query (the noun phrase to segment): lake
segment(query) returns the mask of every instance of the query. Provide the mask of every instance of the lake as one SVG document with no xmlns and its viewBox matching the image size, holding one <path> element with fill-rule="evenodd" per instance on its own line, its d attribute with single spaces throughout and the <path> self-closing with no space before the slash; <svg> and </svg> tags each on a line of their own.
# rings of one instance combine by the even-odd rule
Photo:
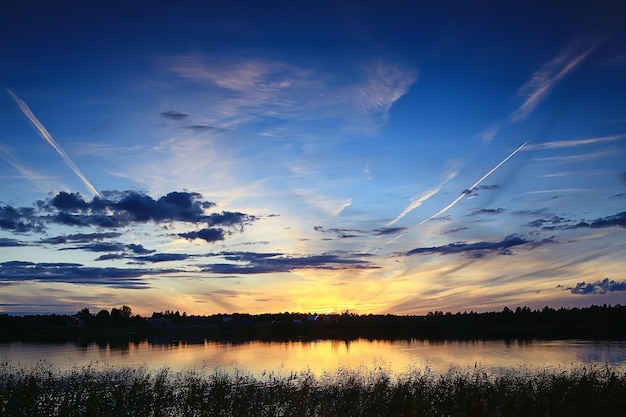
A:
<svg viewBox="0 0 626 417">
<path fill-rule="evenodd" d="M 338 368 L 382 367 L 396 373 L 402 372 L 415 367 L 421 368 L 428 367 L 436 372 L 445 372 L 453 365 L 468 367 L 479 365 L 485 368 L 520 367 L 541 368 L 568 368 L 588 364 L 626 368 L 626 341 L 558 340 L 505 341 L 499 340 L 451 341 L 406 340 L 396 341 L 359 339 L 354 341 L 328 340 L 281 342 L 254 341 L 243 343 L 218 342 L 205 340 L 198 343 L 175 341 L 165 344 L 154 344 L 147 341 L 118 345 L 93 343 L 83 346 L 70 343 L 57 344 L 16 342 L 0 344 L 0 360 L 31 366 L 42 360 L 53 364 L 62 370 L 90 365 L 97 367 L 128 367 L 145 366 L 152 370 L 168 366 L 173 371 L 204 367 L 210 370 L 241 370 L 258 376 L 264 371 L 287 373 L 309 370 L 318 375 L 325 371 L 333 372 Z"/>
</svg>

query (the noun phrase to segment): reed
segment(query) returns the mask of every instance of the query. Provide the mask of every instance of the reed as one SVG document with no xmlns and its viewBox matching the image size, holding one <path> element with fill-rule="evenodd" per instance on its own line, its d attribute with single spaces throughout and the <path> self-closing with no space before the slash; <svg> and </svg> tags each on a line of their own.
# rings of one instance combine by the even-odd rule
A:
<svg viewBox="0 0 626 417">
<path fill-rule="evenodd" d="M 3 361 L 0 365 L 0 416 L 188 416 L 307 416 L 311 417 L 342 416 L 523 416 L 569 416 L 623 416 L 626 409 L 626 373 L 610 367 L 582 366 L 565 369 L 532 369 L 526 368 L 487 370 L 478 366 L 471 368 L 451 367 L 446 373 L 436 373 L 427 368 L 415 368 L 396 375 L 383 367 L 362 368 L 357 370 L 341 369 L 316 376 L 309 371 L 287 374 L 272 372 L 255 376 L 239 370 L 228 372 L 203 368 L 174 372 L 166 368 L 151 372 L 147 367 L 131 368 L 111 368 L 90 366 L 61 371 L 45 361 L 28 368 Z"/>
</svg>

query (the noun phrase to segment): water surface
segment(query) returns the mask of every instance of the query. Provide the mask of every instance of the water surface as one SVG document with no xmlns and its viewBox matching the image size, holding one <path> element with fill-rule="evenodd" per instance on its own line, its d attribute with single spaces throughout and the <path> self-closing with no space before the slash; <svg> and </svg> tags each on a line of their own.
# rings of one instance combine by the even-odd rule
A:
<svg viewBox="0 0 626 417">
<path fill-rule="evenodd" d="M 487 368 L 516 367 L 549 368 L 569 367 L 591 364 L 626 368 L 626 341 L 559 340 L 545 341 L 444 341 L 410 340 L 395 341 L 359 339 L 355 341 L 323 340 L 316 341 L 223 343 L 205 340 L 198 343 L 175 341 L 165 344 L 154 344 L 146 341 L 119 345 L 93 343 L 83 346 L 70 343 L 57 344 L 16 342 L 0 344 L 0 359 L 27 366 L 31 366 L 42 360 L 53 364 L 61 370 L 84 366 L 111 367 L 146 366 L 151 369 L 166 367 L 176 371 L 191 368 L 205 368 L 231 371 L 237 369 L 259 375 L 262 371 L 288 373 L 309 370 L 316 374 L 341 368 L 357 369 L 363 367 L 381 366 L 393 372 L 402 372 L 414 367 L 422 368 L 427 367 L 437 372 L 445 372 L 453 365 L 464 367 L 481 366 Z"/>
</svg>

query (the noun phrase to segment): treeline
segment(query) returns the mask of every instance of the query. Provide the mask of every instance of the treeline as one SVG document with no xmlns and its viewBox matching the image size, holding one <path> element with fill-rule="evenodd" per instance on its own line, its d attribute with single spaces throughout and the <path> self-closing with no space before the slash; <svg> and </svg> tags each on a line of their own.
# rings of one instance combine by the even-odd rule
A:
<svg viewBox="0 0 626 417">
<path fill-rule="evenodd" d="M 617 305 L 611 306 L 604 305 L 583 308 L 555 309 L 548 307 L 537 310 L 519 306 L 515 310 L 505 307 L 502 311 L 481 313 L 470 312 L 444 313 L 440 311 L 431 312 L 424 316 L 406 316 L 366 314 L 362 315 L 347 311 L 339 314 L 278 313 L 253 315 L 249 314 L 217 314 L 206 316 L 189 315 L 175 311 L 155 312 L 149 318 L 134 314 L 129 306 L 100 311 L 94 314 L 85 308 L 72 315 L 44 315 L 14 316 L 0 314 L 0 341 L 22 340 L 51 341 L 74 339 L 95 340 L 122 338 L 140 340 L 165 336 L 169 341 L 173 338 L 194 338 L 200 340 L 254 340 L 355 339 L 359 338 L 384 339 L 567 339 L 575 338 L 592 339 L 615 339 L 626 340 L 626 306 Z"/>
</svg>

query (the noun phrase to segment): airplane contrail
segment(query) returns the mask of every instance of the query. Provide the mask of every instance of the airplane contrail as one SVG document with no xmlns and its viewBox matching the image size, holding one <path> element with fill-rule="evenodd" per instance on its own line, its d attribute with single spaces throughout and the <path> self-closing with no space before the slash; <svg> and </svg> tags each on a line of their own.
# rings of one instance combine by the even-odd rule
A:
<svg viewBox="0 0 626 417">
<path fill-rule="evenodd" d="M 5 87 L 8 92 L 16 102 L 22 111 L 35 127 L 43 139 L 51 145 L 64 160 L 67 166 L 75 173 L 94 196 L 100 197 L 100 193 L 96 189 L 88 180 L 67 154 L 58 144 L 43 125 L 36 117 L 24 101 L 19 98 L 15 93 L 8 88 Z"/>
<path fill-rule="evenodd" d="M 445 207 L 431 216 L 417 224 L 417 226 L 422 225 L 432 219 L 441 215 L 450 209 L 474 189 L 479 186 L 482 182 L 492 174 L 518 152 L 527 145 L 528 141 L 526 141 L 493 168 L 484 175 L 469 188 L 463 191 L 458 197 Z M 450 178 L 446 179 L 440 186 L 426 193 L 419 199 L 410 206 L 413 209 L 418 207 L 427 199 L 438 192 L 441 185 L 445 184 L 448 180 L 454 178 L 455 174 Z M 407 232 L 402 232 L 392 239 L 370 252 L 371 254 L 375 254 L 384 247 L 389 245 L 404 236 Z M 405 215 L 410 210 L 406 209 L 399 217 Z M 395 223 L 395 219 L 387 225 Z M 418 206 L 414 204 L 420 202 Z"/>
<path fill-rule="evenodd" d="M 410 205 L 406 207 L 404 211 L 399 214 L 396 218 L 387 223 L 386 228 L 396 223 L 409 213 L 414 210 L 418 208 L 425 202 L 440 191 L 443 186 L 449 181 L 454 178 L 458 175 L 458 171 L 453 171 L 444 181 L 434 188 L 425 192 L 418 198 L 414 199 Z"/>
<path fill-rule="evenodd" d="M 462 192 L 458 197 L 445 207 L 441 210 L 428 218 L 419 223 L 418 226 L 423 224 L 427 222 L 432 219 L 441 215 L 450 209 L 460 201 L 464 197 L 472 191 L 494 172 L 499 168 L 518 152 L 527 145 L 528 141 L 526 141 L 516 149 L 503 160 L 483 176 L 470 187 Z"/>
</svg>

